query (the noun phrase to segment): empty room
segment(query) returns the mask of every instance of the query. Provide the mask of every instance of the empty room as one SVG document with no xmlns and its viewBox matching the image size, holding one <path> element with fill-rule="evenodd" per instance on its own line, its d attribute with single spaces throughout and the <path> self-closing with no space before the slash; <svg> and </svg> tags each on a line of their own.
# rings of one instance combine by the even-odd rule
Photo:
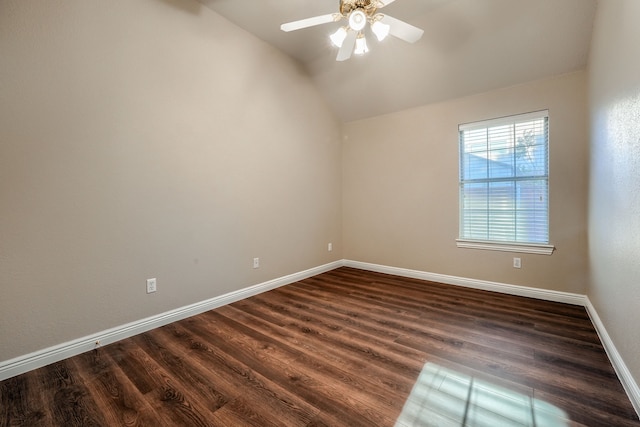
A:
<svg viewBox="0 0 640 427">
<path fill-rule="evenodd" d="M 640 426 L 640 25 L 639 0 L 0 0 L 0 426 L 492 426 Z"/>
</svg>

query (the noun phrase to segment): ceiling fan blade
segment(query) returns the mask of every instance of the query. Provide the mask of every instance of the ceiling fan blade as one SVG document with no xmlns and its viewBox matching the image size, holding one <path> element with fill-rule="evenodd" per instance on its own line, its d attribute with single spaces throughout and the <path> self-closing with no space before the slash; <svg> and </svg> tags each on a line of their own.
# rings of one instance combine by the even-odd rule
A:
<svg viewBox="0 0 640 427">
<path fill-rule="evenodd" d="M 413 43 L 417 41 L 423 36 L 424 30 L 411 25 L 405 22 L 389 16 L 385 14 L 381 21 L 390 26 L 390 34 L 394 36 L 410 43 Z"/>
<path fill-rule="evenodd" d="M 350 30 L 347 35 L 340 49 L 336 58 L 336 61 L 343 61 L 349 59 L 351 56 L 355 46 L 357 35 L 356 31 Z"/>
<path fill-rule="evenodd" d="M 326 14 L 287 23 L 281 25 L 281 30 L 287 32 L 310 27 L 322 24 L 333 22 L 339 20 L 341 16 L 340 14 Z"/>
<path fill-rule="evenodd" d="M 378 8 L 381 8 L 386 6 L 394 2 L 396 0 L 378 0 L 379 5 Z"/>
</svg>

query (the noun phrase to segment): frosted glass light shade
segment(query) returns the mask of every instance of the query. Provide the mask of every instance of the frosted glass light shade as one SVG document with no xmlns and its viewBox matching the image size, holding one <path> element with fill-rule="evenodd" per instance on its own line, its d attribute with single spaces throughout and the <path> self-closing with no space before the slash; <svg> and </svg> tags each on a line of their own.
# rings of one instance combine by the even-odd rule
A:
<svg viewBox="0 0 640 427">
<path fill-rule="evenodd" d="M 385 39 L 388 35 L 390 31 L 390 26 L 381 22 L 382 21 L 375 21 L 371 26 L 371 30 L 376 36 L 379 42 Z"/>
<path fill-rule="evenodd" d="M 369 50 L 364 35 L 359 35 L 357 39 L 356 40 L 356 46 L 354 52 L 354 53 L 358 55 L 362 55 L 368 52 Z"/>
<path fill-rule="evenodd" d="M 347 30 L 343 27 L 341 27 L 334 33 L 330 35 L 330 39 L 333 44 L 337 47 L 341 47 L 347 35 Z"/>
</svg>

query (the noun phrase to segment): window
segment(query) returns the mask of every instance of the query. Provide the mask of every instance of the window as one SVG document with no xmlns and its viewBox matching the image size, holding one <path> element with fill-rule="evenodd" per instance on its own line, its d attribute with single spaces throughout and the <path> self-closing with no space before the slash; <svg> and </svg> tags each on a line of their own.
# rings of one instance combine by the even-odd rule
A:
<svg viewBox="0 0 640 427">
<path fill-rule="evenodd" d="M 460 169 L 459 182 L 460 208 L 460 235 L 458 247 L 552 254 L 553 248 L 549 243 L 548 185 L 549 153 L 548 111 L 537 112 L 463 125 L 459 126 Z"/>
</svg>

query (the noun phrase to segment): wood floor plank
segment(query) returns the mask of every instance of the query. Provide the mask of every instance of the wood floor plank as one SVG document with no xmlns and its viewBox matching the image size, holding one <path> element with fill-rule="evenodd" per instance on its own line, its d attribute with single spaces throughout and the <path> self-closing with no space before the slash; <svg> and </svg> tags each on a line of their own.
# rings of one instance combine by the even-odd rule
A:
<svg viewBox="0 0 640 427">
<path fill-rule="evenodd" d="M 49 403 L 52 411 L 53 424 L 68 426 L 101 426 L 106 424 L 101 408 L 91 398 L 87 389 L 70 360 L 53 363 L 42 375 L 42 387 L 49 390 L 51 399 Z"/>
<path fill-rule="evenodd" d="M 255 371 L 237 359 L 221 350 L 215 343 L 221 338 L 217 336 L 211 340 L 203 339 L 194 328 L 189 327 L 190 320 L 164 327 L 157 330 L 180 340 L 179 342 L 167 341 L 168 347 L 174 348 L 185 347 L 190 349 L 191 360 L 190 364 L 203 376 L 208 376 L 210 383 L 215 385 L 220 391 L 236 399 L 240 396 L 263 408 L 268 408 L 269 412 L 288 425 L 304 425 L 317 414 L 317 409 L 313 406 L 293 393 Z"/>
<path fill-rule="evenodd" d="M 349 355 L 353 355 L 369 364 L 378 364 L 389 370 L 410 378 L 416 378 L 422 363 L 422 353 L 407 347 L 400 347 L 393 345 L 397 334 L 393 335 L 394 341 L 389 340 L 384 337 L 380 338 L 377 330 L 372 328 L 360 329 L 345 325 L 337 329 L 333 323 L 323 323 L 319 318 L 309 316 L 309 309 L 302 314 L 290 310 L 282 310 L 277 314 L 282 320 L 283 328 L 297 336 L 306 338 L 314 347 L 321 343 L 331 346 L 335 349 L 339 349 L 338 353 L 340 360 Z M 260 316 L 261 310 L 267 310 L 267 307 L 261 306 L 258 299 L 241 305 L 233 305 L 233 307 L 239 307 Z"/>
<path fill-rule="evenodd" d="M 446 425 L 510 425 L 518 419 L 521 425 L 562 427 L 607 426 L 640 427 L 640 421 L 622 387 L 584 307 L 526 298 L 343 267 L 213 310 L 0 382 L 0 427 L 21 426 L 275 426 L 280 427 L 391 426 Z"/>
<path fill-rule="evenodd" d="M 7 408 L 0 413 L 1 416 L 0 421 L 0 426 L 43 426 L 51 423 L 50 413 L 47 409 L 45 403 L 40 397 L 38 381 L 36 375 L 28 376 L 22 375 L 0 382 L 0 408 Z"/>
<path fill-rule="evenodd" d="M 107 425 L 130 426 L 145 426 L 149 425 L 168 426 L 164 421 L 157 416 L 154 410 L 139 392 L 127 376 L 103 349 L 97 349 L 71 359 L 76 364 L 79 373 L 87 387 L 89 392 L 102 410 Z"/>
<path fill-rule="evenodd" d="M 229 395 L 217 389 L 209 377 L 198 371 L 189 363 L 188 356 L 184 354 L 176 354 L 170 351 L 163 343 L 163 336 L 159 334 L 149 333 L 133 337 L 132 341 L 137 345 L 164 370 L 171 373 L 176 380 L 184 387 L 189 388 L 193 394 L 197 396 L 202 405 L 206 407 L 208 411 L 214 412 L 225 405 L 238 394 L 234 389 Z"/>
<path fill-rule="evenodd" d="M 207 402 L 203 402 L 194 392 L 192 384 L 185 384 L 171 371 L 165 369 L 146 353 L 136 345 L 134 340 L 124 340 L 104 348 L 119 367 L 127 376 L 136 388 L 140 392 L 155 411 L 162 415 L 159 417 L 168 420 L 170 424 L 177 425 L 208 426 L 208 417 Z"/>
<path fill-rule="evenodd" d="M 280 427 L 282 421 L 276 421 L 271 417 L 264 417 L 264 408 L 262 411 L 256 410 L 256 406 L 253 402 L 249 402 L 242 398 L 238 397 L 212 416 L 213 425 L 224 427 L 230 426 L 239 427 Z M 303 426 L 309 423 L 302 424 L 288 424 Z"/>
<path fill-rule="evenodd" d="M 322 409 L 342 410 L 346 419 L 353 425 L 388 425 L 390 421 L 385 411 L 378 411 L 379 407 L 371 402 L 372 395 L 365 385 L 356 377 L 347 371 L 339 370 L 334 366 L 322 363 L 318 360 L 279 344 L 251 329 L 219 314 L 215 310 L 204 314 L 214 321 L 207 323 L 207 330 L 199 329 L 200 334 L 221 338 L 220 347 L 258 372 L 283 386 L 312 401 L 315 406 L 322 405 Z M 388 401 L 378 400 L 377 404 L 387 407 Z M 334 396 L 341 396 L 341 401 L 335 401 Z M 357 409 L 355 417 L 349 409 Z"/>
<path fill-rule="evenodd" d="M 378 356 L 371 352 L 353 351 L 345 346 L 341 341 L 325 337 L 321 334 L 310 336 L 306 333 L 296 328 L 293 329 L 282 327 L 275 331 L 276 326 L 264 321 L 252 313 L 252 309 L 247 312 L 247 304 L 242 304 L 242 310 L 238 309 L 235 303 L 233 309 L 237 310 L 233 317 L 243 323 L 252 324 L 252 327 L 266 334 L 284 337 L 289 345 L 303 352 L 316 355 L 334 366 L 341 366 L 354 372 L 379 386 L 398 392 L 408 394 L 415 378 L 420 368 L 420 363 L 409 359 L 397 360 L 393 363 L 388 363 Z M 413 366 L 409 367 L 403 365 L 405 361 L 410 361 Z"/>
</svg>

